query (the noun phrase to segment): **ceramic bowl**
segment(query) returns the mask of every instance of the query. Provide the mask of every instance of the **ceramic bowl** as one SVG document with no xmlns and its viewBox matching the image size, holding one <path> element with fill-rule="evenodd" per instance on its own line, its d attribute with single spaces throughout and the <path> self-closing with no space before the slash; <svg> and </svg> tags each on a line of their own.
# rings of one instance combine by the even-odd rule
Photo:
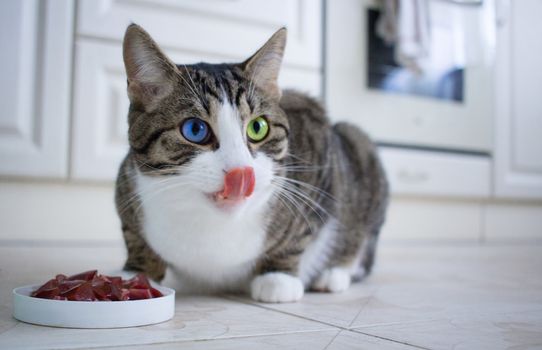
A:
<svg viewBox="0 0 542 350">
<path fill-rule="evenodd" d="M 158 298 L 124 301 L 73 301 L 42 299 L 29 296 L 39 285 L 17 287 L 13 292 L 13 316 L 18 320 L 29 323 L 48 326 L 71 328 L 112 328 L 131 327 L 154 324 L 166 321 L 173 317 L 175 304 L 175 290 L 161 286 L 154 286 L 164 295 Z"/>
</svg>

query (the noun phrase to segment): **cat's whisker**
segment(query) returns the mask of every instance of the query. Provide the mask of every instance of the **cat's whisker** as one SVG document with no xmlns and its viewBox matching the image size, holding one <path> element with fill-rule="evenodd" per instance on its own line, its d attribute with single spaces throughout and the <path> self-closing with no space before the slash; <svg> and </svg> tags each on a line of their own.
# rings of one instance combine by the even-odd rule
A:
<svg viewBox="0 0 542 350">
<path fill-rule="evenodd" d="M 253 79 L 255 75 L 253 70 L 249 79 L 249 83 L 247 95 L 246 99 L 248 100 L 252 98 L 253 96 L 253 91 L 252 91 L 254 83 L 253 80 Z"/>
<path fill-rule="evenodd" d="M 174 181 L 179 178 L 179 172 L 171 173 L 171 170 L 164 171 L 160 170 L 154 170 L 152 171 L 147 171 L 145 175 L 152 176 L 160 176 L 170 180 Z M 183 173 L 181 178 L 189 178 L 187 177 L 193 178 L 199 180 L 203 179 L 204 180 L 216 181 L 220 176 L 212 176 L 214 175 L 204 173 L 198 174 Z M 140 177 L 141 173 L 135 173 L 129 174 L 124 175 L 124 178 L 116 180 L 118 185 L 123 185 L 127 183 L 133 183 L 136 179 Z"/>
<path fill-rule="evenodd" d="M 310 223 L 310 222 L 306 216 L 303 209 L 300 206 L 295 199 L 290 196 L 288 192 L 281 188 L 277 186 L 276 191 L 278 197 L 284 199 L 283 203 L 286 205 L 286 203 L 290 203 L 293 207 L 299 214 L 311 231 L 312 233 L 312 229 Z M 292 213 L 294 219 L 300 217 L 295 214 L 294 209 L 293 211 L 289 205 L 287 207 L 289 208 Z"/>
<path fill-rule="evenodd" d="M 119 213 L 121 215 L 127 211 L 135 201 L 140 200 L 140 199 L 144 193 L 151 191 L 151 189 L 147 189 L 139 191 L 134 191 L 134 193 L 130 195 L 130 197 L 125 200 L 117 205 L 117 209 Z M 159 182 L 163 184 L 165 181 L 163 182 Z"/>
<path fill-rule="evenodd" d="M 301 197 L 306 201 L 309 203 L 307 204 L 313 206 L 317 209 L 324 212 L 325 214 L 329 215 L 329 214 L 319 203 L 304 192 L 300 189 L 295 187 L 296 186 L 287 186 L 287 189 L 292 192 Z"/>
<path fill-rule="evenodd" d="M 153 190 L 152 186 L 151 188 L 147 188 L 143 190 L 135 191 L 134 192 L 129 198 L 120 204 L 118 205 L 118 209 L 121 214 L 128 209 L 133 202 L 137 199 L 143 198 L 142 197 L 142 195 Z M 171 182 L 175 179 L 169 178 L 167 178 L 156 183 L 155 185 L 158 186 L 165 185 L 169 182 Z M 136 176 L 138 175 L 133 175 Z"/>
<path fill-rule="evenodd" d="M 309 164 L 311 163 L 310 161 L 303 158 L 300 157 L 302 156 L 295 155 L 289 152 L 287 152 L 286 155 L 291 158 L 296 159 L 301 162 L 305 164 Z"/>
<path fill-rule="evenodd" d="M 136 162 L 139 163 L 140 167 L 139 165 L 137 168 L 141 168 L 141 166 L 151 169 L 155 172 L 160 172 L 171 171 L 171 169 L 175 167 L 179 167 L 180 168 L 182 166 L 176 166 L 174 165 L 168 166 L 164 168 L 157 168 L 145 162 L 136 159 Z"/>
<path fill-rule="evenodd" d="M 286 200 L 291 203 L 294 207 L 299 213 L 305 222 L 307 226 L 311 232 L 312 235 L 313 231 L 314 233 L 313 226 L 308 218 L 305 213 L 305 211 L 302 207 L 302 206 L 295 197 L 291 195 L 292 194 L 283 188 L 279 187 L 277 187 L 278 191 L 278 195 L 283 197 Z M 294 213 L 294 218 L 296 217 Z"/>
<path fill-rule="evenodd" d="M 290 178 L 277 175 L 275 175 L 275 178 L 277 178 L 289 183 L 296 184 L 325 197 L 331 200 L 336 202 L 337 200 L 336 198 L 329 193 L 325 191 L 320 188 L 302 181 Z"/>
<path fill-rule="evenodd" d="M 277 182 L 278 186 L 289 193 L 296 198 L 310 209 L 319 217 L 322 222 L 326 222 L 325 221 L 317 210 L 319 210 L 328 216 L 332 216 L 326 210 L 313 199 L 308 196 L 301 191 L 285 182 Z"/>
<path fill-rule="evenodd" d="M 327 198 L 333 201 L 337 201 L 337 199 L 329 193 L 325 191 L 320 188 L 299 180 L 294 179 L 277 175 L 275 175 L 275 178 L 281 180 L 294 186 L 293 188 L 296 188 L 295 184 L 296 185 L 303 187 L 305 189 Z"/>
<path fill-rule="evenodd" d="M 141 196 L 138 205 L 134 210 L 134 213 L 138 213 L 141 209 L 144 204 L 160 194 L 166 192 L 174 191 L 180 187 L 192 186 L 195 184 L 192 182 L 177 182 L 166 186 L 157 186 L 151 187 L 149 192 L 143 196 Z"/>
<path fill-rule="evenodd" d="M 300 213 L 303 219 L 309 228 L 309 221 L 305 218 L 303 218 L 303 213 L 298 207 L 294 205 L 292 209 L 292 200 L 287 198 L 286 197 L 280 190 L 281 189 L 277 189 L 277 191 L 273 193 L 273 197 L 274 195 L 281 203 L 284 207 L 288 209 L 292 216 L 293 220 L 295 220 L 298 216 L 296 215 L 296 211 Z"/>
<path fill-rule="evenodd" d="M 299 172 L 315 172 L 320 171 L 326 168 L 327 167 L 321 166 L 297 166 L 293 165 L 295 166 L 277 166 L 276 165 L 275 170 L 280 171 L 284 171 L 292 173 Z"/>
<path fill-rule="evenodd" d="M 312 198 L 300 189 L 286 182 L 283 182 L 282 186 L 287 190 L 300 197 L 301 197 L 300 200 L 306 201 L 307 206 L 308 206 L 318 214 L 320 213 L 315 209 L 317 209 L 325 214 L 329 216 L 332 216 L 328 211 L 319 204 L 316 200 Z M 313 189 L 313 191 L 318 192 L 318 189 Z M 329 199 L 333 200 L 335 199 L 331 198 Z"/>
<path fill-rule="evenodd" d="M 323 168 L 329 167 L 330 166 L 319 165 L 315 165 L 305 164 L 298 162 L 291 162 L 293 163 L 289 163 L 279 164 L 275 166 L 279 168 L 296 167 L 301 167 L 318 169 Z"/>
<path fill-rule="evenodd" d="M 199 99 L 200 97 L 200 96 L 190 82 L 186 80 L 182 74 L 180 74 L 180 76 L 184 83 L 185 83 L 195 99 Z M 182 65 L 187 75 L 191 78 L 187 68 L 186 65 Z"/>
<path fill-rule="evenodd" d="M 170 182 L 174 183 L 181 180 L 191 180 L 197 183 L 201 183 L 202 180 L 207 181 L 213 183 L 220 182 L 222 174 L 212 175 L 213 174 L 199 173 L 197 174 L 189 172 L 185 172 L 181 177 L 177 176 L 170 176 L 166 177 L 158 182 L 156 184 L 166 184 Z M 124 179 L 118 181 L 117 184 L 129 183 L 133 183 L 142 175 L 138 173 L 133 173 L 135 174 L 126 175 Z M 154 175 L 163 176 L 160 171 L 151 171 L 146 175 Z M 205 187 L 203 184 L 201 187 Z"/>
<path fill-rule="evenodd" d="M 138 163 L 151 169 L 153 169 L 152 171 L 148 171 L 148 174 L 153 175 L 159 175 L 170 172 L 171 170 L 175 170 L 179 173 L 184 170 L 188 170 L 181 175 L 184 177 L 190 175 L 192 175 L 198 178 L 215 179 L 216 177 L 205 172 L 201 172 L 197 174 L 193 174 L 191 167 L 187 165 L 173 165 L 175 164 L 168 165 L 164 168 L 157 168 L 140 160 L 136 160 Z M 134 174 L 133 176 L 135 177 L 138 175 Z"/>
<path fill-rule="evenodd" d="M 157 189 L 161 189 L 168 185 L 180 185 L 184 186 L 189 185 L 200 187 L 204 187 L 197 181 L 206 180 L 215 180 L 216 177 L 202 175 L 190 174 L 186 174 L 180 179 L 176 177 L 174 178 L 169 177 L 165 179 L 159 181 L 154 184 L 154 187 L 147 188 L 147 189 L 136 192 L 126 200 L 123 203 L 119 204 L 119 212 L 122 213 L 128 209 L 133 202 L 137 199 L 142 199 L 144 195 Z M 131 175 L 136 177 L 139 175 Z"/>
<path fill-rule="evenodd" d="M 301 194 L 290 189 L 286 189 L 286 191 L 290 193 L 290 194 L 315 213 L 321 221 L 323 223 L 325 223 L 325 219 L 323 218 L 319 212 L 319 210 L 323 212 L 327 215 L 329 216 L 329 213 L 326 211 L 320 206 L 316 204 L 313 200 L 308 197 Z"/>
<path fill-rule="evenodd" d="M 195 188 L 199 188 L 202 186 L 198 186 L 197 182 L 198 178 L 192 178 L 196 181 L 175 181 L 167 186 L 161 186 L 159 183 L 153 184 L 156 189 L 150 187 L 153 191 L 143 199 L 138 207 L 138 210 L 142 206 L 144 202 L 148 201 L 160 194 L 166 192 L 175 192 L 178 188 L 185 187 L 189 186 Z M 178 198 L 181 200 L 183 198 Z M 177 201 L 174 203 L 178 203 Z M 182 179 L 185 180 L 187 179 Z"/>
<path fill-rule="evenodd" d="M 133 173 L 131 174 L 124 174 L 122 177 L 122 178 L 117 179 L 117 186 L 128 184 L 133 184 L 137 179 L 140 175 L 139 173 Z M 149 175 L 157 175 L 164 176 L 165 179 L 165 174 L 164 174 L 152 172 L 148 172 Z"/>
<path fill-rule="evenodd" d="M 176 165 L 172 164 L 163 166 L 166 168 L 157 168 L 145 162 L 136 159 L 136 162 L 148 168 L 159 171 L 162 170 L 168 170 L 172 168 L 180 168 L 184 166 L 182 165 Z"/>
<path fill-rule="evenodd" d="M 205 99 L 204 99 L 198 91 L 198 89 L 193 79 L 192 78 L 190 73 L 186 65 L 183 65 L 183 66 L 188 77 L 190 79 L 191 85 L 187 82 L 186 81 L 182 75 L 181 76 L 182 79 L 188 84 L 190 89 L 191 89 L 195 96 L 197 98 L 201 101 L 202 105 L 204 105 L 207 110 L 208 108 L 208 106 Z"/>
<path fill-rule="evenodd" d="M 257 65 L 255 70 L 254 68 L 251 73 L 251 75 L 249 81 L 249 92 L 247 96 L 247 98 L 252 98 L 254 93 L 256 89 L 256 84 L 254 83 L 254 79 L 261 71 L 265 66 L 266 65 Z"/>
<path fill-rule="evenodd" d="M 278 188 L 277 191 L 273 191 L 272 196 L 273 197 L 280 201 L 289 211 L 292 215 L 292 217 L 295 217 L 295 212 L 284 200 L 280 195 L 280 192 Z"/>
</svg>

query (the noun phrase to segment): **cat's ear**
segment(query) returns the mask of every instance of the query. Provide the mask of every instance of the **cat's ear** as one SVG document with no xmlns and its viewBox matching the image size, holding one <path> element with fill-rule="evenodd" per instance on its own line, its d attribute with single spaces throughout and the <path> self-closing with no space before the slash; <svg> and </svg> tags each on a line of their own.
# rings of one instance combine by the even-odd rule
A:
<svg viewBox="0 0 542 350">
<path fill-rule="evenodd" d="M 269 97 L 279 100 L 281 96 L 281 92 L 277 81 L 285 49 L 287 36 L 287 29 L 283 27 L 273 34 L 269 40 L 251 57 L 241 64 L 241 66 L 251 81 L 267 93 Z"/>
<path fill-rule="evenodd" d="M 173 62 L 165 55 L 156 43 L 144 29 L 135 24 L 131 24 L 127 29 L 124 37 L 123 48 L 123 56 L 128 82 L 128 95 L 132 103 L 141 104 L 148 110 L 153 109 L 160 100 L 167 96 L 172 92 L 177 74 L 177 68 Z"/>
</svg>

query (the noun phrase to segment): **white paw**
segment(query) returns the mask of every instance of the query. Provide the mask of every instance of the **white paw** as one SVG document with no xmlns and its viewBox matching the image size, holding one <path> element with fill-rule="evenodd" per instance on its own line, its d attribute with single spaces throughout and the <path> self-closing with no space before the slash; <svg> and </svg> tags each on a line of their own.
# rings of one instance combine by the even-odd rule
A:
<svg viewBox="0 0 542 350">
<path fill-rule="evenodd" d="M 322 273 L 315 281 L 312 285 L 312 289 L 320 291 L 325 291 L 335 293 L 344 291 L 349 288 L 351 281 L 351 277 L 349 271 L 346 269 L 338 267 L 334 267 L 336 268 L 326 269 Z"/>
<path fill-rule="evenodd" d="M 302 281 L 298 278 L 288 274 L 278 272 L 274 272 L 258 276 L 254 278 L 251 284 L 251 295 L 254 300 L 271 303 L 292 302 L 300 300 L 304 293 L 304 287 Z"/>
</svg>

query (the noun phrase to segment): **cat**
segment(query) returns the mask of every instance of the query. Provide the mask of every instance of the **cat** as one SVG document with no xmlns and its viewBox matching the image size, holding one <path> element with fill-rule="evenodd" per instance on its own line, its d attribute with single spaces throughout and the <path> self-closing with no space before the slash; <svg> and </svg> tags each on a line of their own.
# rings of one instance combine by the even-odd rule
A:
<svg viewBox="0 0 542 350">
<path fill-rule="evenodd" d="M 384 221 L 388 198 L 388 184 L 374 145 L 365 133 L 350 123 L 330 123 L 323 108 L 316 100 L 295 91 L 280 91 L 277 81 L 286 43 L 287 29 L 281 28 L 253 55 L 242 63 L 175 65 L 164 53 L 146 31 L 136 24 L 131 24 L 126 31 L 123 44 L 123 55 L 126 71 L 130 104 L 128 116 L 129 151 L 121 165 L 116 185 L 116 203 L 128 254 L 124 269 L 142 271 L 156 281 L 162 281 L 166 273 L 179 283 L 176 289 L 188 292 L 246 291 L 254 300 L 264 302 L 292 302 L 300 300 L 306 290 L 340 292 L 369 273 L 373 264 L 379 231 Z"/>
</svg>

